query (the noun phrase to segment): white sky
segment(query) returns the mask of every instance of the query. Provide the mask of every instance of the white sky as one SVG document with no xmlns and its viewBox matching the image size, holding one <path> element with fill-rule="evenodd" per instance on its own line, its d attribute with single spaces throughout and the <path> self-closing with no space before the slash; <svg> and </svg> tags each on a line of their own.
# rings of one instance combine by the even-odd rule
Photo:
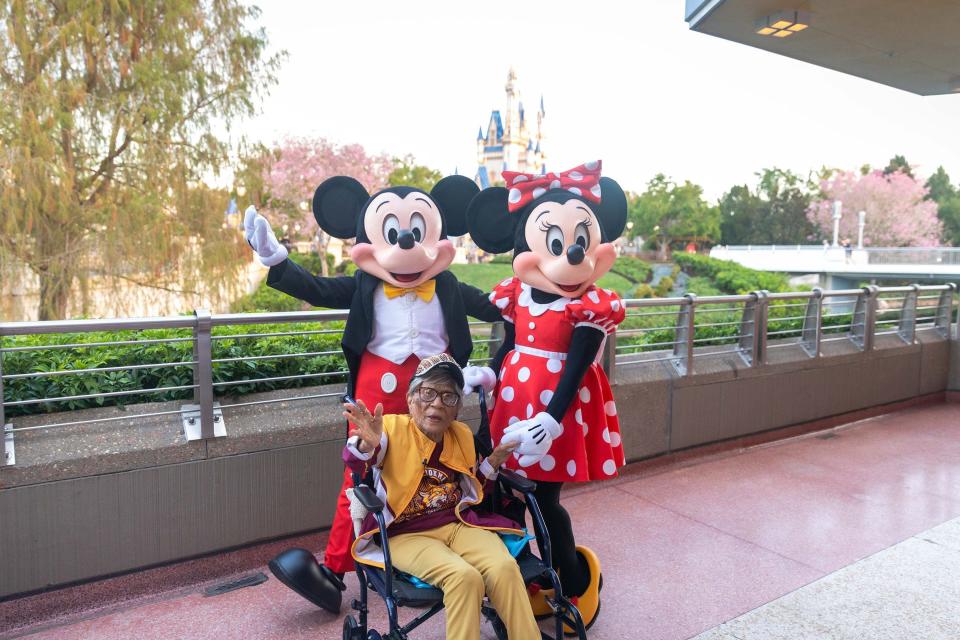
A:
<svg viewBox="0 0 960 640">
<path fill-rule="evenodd" d="M 604 160 L 604 172 L 630 190 L 641 191 L 656 172 L 700 184 L 712 200 L 735 184 L 755 185 L 754 172 L 773 165 L 805 174 L 823 165 L 854 169 L 865 163 L 881 167 L 895 154 L 904 155 L 923 177 L 943 164 L 954 183 L 960 182 L 960 95 L 923 97 L 689 30 L 683 19 L 684 0 L 640 0 L 636 2 L 402 2 L 262 0 L 260 21 L 274 46 L 290 52 L 261 115 L 244 127 L 249 136 L 269 144 L 286 134 L 323 136 L 339 143 L 360 142 L 370 153 L 414 154 L 419 162 L 448 173 L 475 174 L 477 127 L 485 127 L 491 110 L 505 108 L 504 86 L 509 66 L 514 65 L 527 114 L 535 113 L 541 92 L 545 98 L 548 169 L 561 171 L 594 157 Z"/>
</svg>

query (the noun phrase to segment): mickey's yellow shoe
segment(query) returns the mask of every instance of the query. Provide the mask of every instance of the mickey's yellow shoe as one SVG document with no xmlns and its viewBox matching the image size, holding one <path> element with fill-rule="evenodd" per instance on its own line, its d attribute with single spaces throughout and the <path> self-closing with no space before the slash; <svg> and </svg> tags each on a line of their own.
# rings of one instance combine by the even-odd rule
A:
<svg viewBox="0 0 960 640">
<path fill-rule="evenodd" d="M 590 579 L 586 590 L 581 596 L 569 598 L 579 609 L 585 629 L 589 629 L 595 622 L 600 610 L 600 600 L 599 593 L 602 585 L 601 566 L 598 558 L 592 550 L 578 545 L 576 549 L 581 558 L 585 560 L 590 572 Z M 578 631 L 564 624 L 564 635 L 576 636 Z"/>
</svg>

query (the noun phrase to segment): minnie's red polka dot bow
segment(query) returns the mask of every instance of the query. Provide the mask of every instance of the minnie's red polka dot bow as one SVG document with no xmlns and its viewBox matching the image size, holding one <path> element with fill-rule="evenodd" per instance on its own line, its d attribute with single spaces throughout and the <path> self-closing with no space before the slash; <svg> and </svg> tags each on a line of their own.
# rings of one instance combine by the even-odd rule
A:
<svg viewBox="0 0 960 640">
<path fill-rule="evenodd" d="M 551 189 L 563 189 L 596 203 L 601 203 L 601 190 L 599 183 L 602 162 L 598 160 L 585 163 L 562 173 L 533 174 L 505 171 L 502 175 L 509 190 L 508 199 L 508 210 L 512 213 L 519 210 Z"/>
</svg>

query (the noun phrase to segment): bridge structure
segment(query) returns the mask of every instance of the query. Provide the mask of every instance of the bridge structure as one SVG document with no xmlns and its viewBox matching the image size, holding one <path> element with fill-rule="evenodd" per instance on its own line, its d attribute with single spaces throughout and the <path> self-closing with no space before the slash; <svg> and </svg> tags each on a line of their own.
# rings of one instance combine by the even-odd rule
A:
<svg viewBox="0 0 960 640">
<path fill-rule="evenodd" d="M 711 249 L 710 257 L 733 261 L 752 269 L 787 273 L 795 276 L 808 275 L 816 276 L 818 285 L 827 289 L 842 289 L 854 287 L 863 282 L 881 283 L 893 281 L 922 282 L 960 282 L 960 248 L 854 248 L 849 250 L 839 247 L 816 245 L 743 245 L 739 246 L 718 246 Z"/>
</svg>

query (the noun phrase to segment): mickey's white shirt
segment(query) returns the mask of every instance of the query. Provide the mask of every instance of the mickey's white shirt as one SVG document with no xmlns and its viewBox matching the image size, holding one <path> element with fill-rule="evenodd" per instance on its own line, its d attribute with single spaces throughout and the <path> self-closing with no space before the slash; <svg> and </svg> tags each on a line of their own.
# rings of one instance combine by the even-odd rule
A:
<svg viewBox="0 0 960 640">
<path fill-rule="evenodd" d="M 374 294 L 374 318 L 372 336 L 366 350 L 397 364 L 401 364 L 412 355 L 423 358 L 447 351 L 449 341 L 440 304 L 436 293 L 429 302 L 425 302 L 412 291 L 391 299 L 386 296 L 383 284 L 379 284 Z"/>
</svg>

